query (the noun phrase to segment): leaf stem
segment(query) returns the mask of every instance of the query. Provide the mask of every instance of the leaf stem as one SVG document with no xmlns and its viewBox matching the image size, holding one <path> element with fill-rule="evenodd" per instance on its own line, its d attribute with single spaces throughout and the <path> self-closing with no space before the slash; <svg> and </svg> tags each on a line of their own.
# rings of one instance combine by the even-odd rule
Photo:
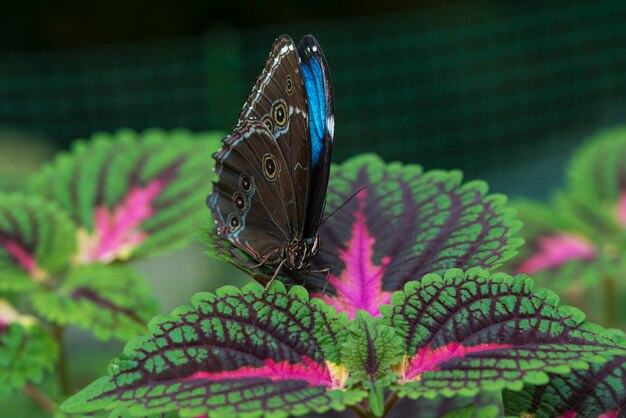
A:
<svg viewBox="0 0 626 418">
<path fill-rule="evenodd" d="M 59 352 L 58 370 L 59 386 L 63 397 L 69 396 L 71 391 L 67 367 L 67 361 L 64 336 L 65 338 L 65 327 L 61 325 L 54 325 L 53 330 L 53 334 L 58 346 Z"/>
<path fill-rule="evenodd" d="M 618 297 L 617 281 L 612 277 L 605 277 L 603 281 L 604 299 L 604 326 L 611 328 L 618 327 L 618 316 L 617 295 Z"/>
<path fill-rule="evenodd" d="M 354 414 L 360 418 L 371 418 L 371 416 L 362 406 L 357 404 L 358 405 L 352 405 L 348 407 L 354 412 Z"/>
<path fill-rule="evenodd" d="M 26 383 L 23 389 L 25 394 L 34 401 L 47 413 L 52 416 L 55 414 L 55 409 L 54 404 L 50 398 L 38 388 L 30 383 Z"/>
<path fill-rule="evenodd" d="M 385 401 L 384 405 L 383 418 L 387 416 L 387 415 L 390 411 L 395 405 L 399 399 L 399 391 L 395 390 L 397 391 L 394 391 L 389 395 Z"/>
</svg>

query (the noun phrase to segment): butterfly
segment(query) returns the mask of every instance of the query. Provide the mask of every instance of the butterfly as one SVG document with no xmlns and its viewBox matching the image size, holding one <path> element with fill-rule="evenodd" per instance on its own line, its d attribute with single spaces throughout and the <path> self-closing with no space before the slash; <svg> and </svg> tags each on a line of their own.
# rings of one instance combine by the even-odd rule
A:
<svg viewBox="0 0 626 418">
<path fill-rule="evenodd" d="M 297 47 L 289 36 L 281 35 L 274 43 L 262 71 L 244 104 L 233 132 L 222 140 L 222 148 L 213 154 L 218 180 L 213 183 L 213 191 L 206 200 L 212 212 L 218 235 L 249 255 L 257 264 L 249 267 L 254 269 L 263 266 L 275 268 L 270 282 L 282 271 L 297 272 L 310 270 L 311 259 L 317 254 L 321 242 L 317 231 L 322 221 L 330 168 L 334 129 L 334 98 L 328 66 L 320 46 L 312 35 L 304 36 Z M 327 283 L 330 269 L 324 269 Z"/>
</svg>

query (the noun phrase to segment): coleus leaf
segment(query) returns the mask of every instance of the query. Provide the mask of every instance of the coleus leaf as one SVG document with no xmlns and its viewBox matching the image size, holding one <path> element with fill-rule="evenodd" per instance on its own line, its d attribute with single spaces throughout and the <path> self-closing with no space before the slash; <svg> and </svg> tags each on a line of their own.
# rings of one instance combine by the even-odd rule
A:
<svg viewBox="0 0 626 418">
<path fill-rule="evenodd" d="M 537 282 L 552 289 L 564 297 L 567 302 L 584 310 L 590 319 L 608 324 L 613 323 L 618 314 L 608 311 L 602 297 L 619 299 L 624 288 L 618 279 L 626 274 L 626 264 L 619 256 L 620 238 L 606 229 L 600 224 L 594 223 L 589 216 L 584 222 L 581 217 L 573 215 L 564 203 L 568 197 L 563 194 L 550 206 L 536 202 L 522 200 L 513 203 L 519 212 L 518 216 L 525 223 L 521 233 L 527 244 L 520 249 L 520 254 L 506 266 L 507 271 L 532 275 Z M 605 294 L 597 291 L 603 289 Z"/>
<path fill-rule="evenodd" d="M 349 376 L 352 381 L 372 382 L 390 374 L 392 367 L 401 361 L 405 352 L 403 338 L 397 335 L 395 330 L 382 322 L 382 318 L 372 318 L 366 311 L 359 311 L 355 320 L 348 324 L 348 337 L 342 349 L 342 357 L 348 369 L 355 371 Z"/>
<path fill-rule="evenodd" d="M 0 299 L 0 398 L 6 396 L 14 389 L 20 389 L 28 382 L 39 383 L 43 378 L 45 373 L 53 368 L 57 353 L 57 347 L 54 341 L 41 327 L 33 317 L 18 314 L 5 300 Z"/>
<path fill-rule="evenodd" d="M 433 274 L 425 276 L 421 282 L 408 283 L 402 292 L 394 293 L 390 306 L 381 306 L 381 311 L 388 324 L 393 327 L 403 336 L 407 348 L 405 361 L 398 370 L 400 376 L 397 386 L 401 396 L 470 395 L 480 390 L 521 389 L 523 383 L 543 384 L 548 381 L 548 373 L 566 373 L 573 369 L 585 368 L 590 363 L 606 361 L 603 356 L 625 353 L 623 338 L 615 337 L 601 327 L 584 322 L 584 314 L 575 308 L 558 305 L 558 296 L 547 290 L 532 291 L 532 279 L 522 275 L 514 277 L 501 273 L 491 275 L 483 269 L 471 269 L 465 272 L 455 268 L 446 272 L 443 277 Z"/>
<path fill-rule="evenodd" d="M 621 157 L 626 155 L 626 127 L 603 132 L 590 139 L 574 156 L 568 168 L 568 186 L 566 190 L 555 195 L 550 206 L 541 210 L 541 205 L 524 202 L 515 205 L 521 208 L 520 218 L 532 231 L 523 230 L 525 236 L 537 237 L 546 236 L 531 225 L 535 223 L 561 233 L 572 234 L 591 243 L 596 250 L 608 246 L 613 248 L 620 239 L 626 223 L 626 171 L 623 167 Z M 545 216 L 541 220 L 540 215 Z"/>
<path fill-rule="evenodd" d="M 321 295 L 326 276 L 322 273 L 311 273 L 306 281 L 307 288 L 333 306 L 353 318 L 359 308 L 378 316 L 378 306 L 389 301 L 392 292 L 401 289 L 407 282 L 420 279 L 423 275 L 433 272 L 441 273 L 451 267 L 467 268 L 474 267 L 494 268 L 514 255 L 522 240 L 513 236 L 522 225 L 514 219 L 514 211 L 505 206 L 506 199 L 500 195 L 487 195 L 487 185 L 482 182 L 461 183 L 461 172 L 432 171 L 424 173 L 420 166 L 395 163 L 386 164 L 376 156 L 367 154 L 353 158 L 342 164 L 333 166 L 328 190 L 326 213 L 330 216 L 319 228 L 322 243 L 318 255 L 313 258 L 312 271 L 330 267 L 331 273 L 327 290 Z M 201 239 L 209 246 L 209 254 L 235 264 L 250 274 L 255 274 L 247 267 L 258 263 L 216 235 L 213 231 L 207 231 Z M 267 269 L 265 273 L 271 275 L 274 269 Z"/>
<path fill-rule="evenodd" d="M 572 261 L 581 261 L 590 262 L 598 258 L 598 249 L 591 239 L 564 216 L 563 212 L 544 204 L 527 200 L 519 200 L 513 203 L 518 211 L 518 217 L 525 223 L 521 233 L 527 244 L 520 249 L 520 254 L 508 264 L 509 268 L 515 272 L 534 275 L 538 272 L 548 270 L 553 272 L 562 266 Z"/>
<path fill-rule="evenodd" d="M 198 415 L 239 417 L 257 411 L 255 416 L 281 417 L 290 414 L 298 415 L 310 411 L 321 412 L 331 409 L 344 409 L 345 405 L 361 401 L 364 392 L 344 390 L 347 372 L 341 362 L 340 349 L 346 338 L 344 327 L 346 314 L 337 315 L 334 310 L 319 300 L 311 299 L 302 287 L 294 287 L 288 293 L 280 282 L 276 282 L 267 290 L 254 282 L 240 290 L 232 287 L 220 288 L 215 294 L 201 293 L 193 297 L 191 305 L 176 309 L 170 316 L 158 317 L 149 324 L 152 337 L 130 340 L 124 353 L 110 365 L 110 376 L 99 379 L 66 401 L 61 408 L 68 412 L 87 412 L 102 409 L 125 408 L 134 415 L 151 414 L 177 410 L 184 416 Z"/>
<path fill-rule="evenodd" d="M 129 339 L 146 331 L 146 323 L 157 313 L 158 307 L 156 301 L 152 298 L 150 289 L 143 277 L 129 267 L 121 265 L 114 266 L 97 264 L 78 266 L 71 270 L 65 279 L 54 289 L 42 288 L 31 294 L 33 305 L 40 315 L 50 321 L 62 325 L 75 325 L 91 331 L 99 339 L 108 339 L 114 337 L 121 339 Z"/>
<path fill-rule="evenodd" d="M 614 356 L 608 362 L 601 364 L 594 364 L 587 370 L 577 370 L 565 375 L 553 375 L 547 385 L 536 386 L 530 385 L 525 386 L 523 391 L 504 391 L 503 397 L 506 414 L 518 416 L 532 416 L 538 418 L 560 417 L 567 418 L 583 417 L 588 418 L 596 417 L 611 418 L 623 417 L 626 412 L 626 356 Z"/>
<path fill-rule="evenodd" d="M 197 227 L 197 215 L 203 213 L 207 180 L 210 174 L 211 164 L 207 154 L 219 137 L 211 134 L 195 134 L 185 131 L 171 131 L 150 130 L 140 134 L 129 130 L 123 130 L 111 135 L 102 133 L 96 134 L 88 141 L 77 141 L 70 154 L 62 154 L 33 179 L 32 191 L 55 201 L 70 214 L 79 229 L 78 234 L 79 250 L 75 260 L 79 263 L 102 263 L 145 256 L 186 244 Z"/>
<path fill-rule="evenodd" d="M 33 197 L 29 197 L 18 194 L 6 194 L 0 193 L 0 290 L 20 291 L 35 288 L 38 282 L 46 281 L 51 275 L 59 272 L 67 263 L 76 248 L 76 231 L 73 225 L 65 213 L 52 203 Z"/>
<path fill-rule="evenodd" d="M 372 318 L 370 314 L 364 311 L 358 311 L 355 320 L 349 323 L 347 328 L 349 336 L 343 347 L 342 354 L 347 369 L 353 371 L 349 378 L 349 385 L 355 385 L 359 383 L 369 391 L 368 404 L 370 412 L 379 417 L 383 415 L 384 405 L 383 388 L 387 387 L 395 379 L 395 375 L 392 371 L 392 367 L 402 361 L 405 350 L 402 338 L 396 335 L 396 331 L 382 322 L 382 318 Z"/>
<path fill-rule="evenodd" d="M 591 138 L 574 156 L 568 168 L 568 190 L 582 202 L 589 206 L 602 208 L 610 217 L 615 225 L 622 227 L 626 226 L 626 169 L 623 162 L 626 157 L 626 127 L 622 126 L 604 131 Z"/>
</svg>

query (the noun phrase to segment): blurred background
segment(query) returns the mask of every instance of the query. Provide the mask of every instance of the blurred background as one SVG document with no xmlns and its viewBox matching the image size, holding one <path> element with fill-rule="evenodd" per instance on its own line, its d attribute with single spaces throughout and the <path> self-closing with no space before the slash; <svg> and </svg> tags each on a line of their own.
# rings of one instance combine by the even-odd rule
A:
<svg viewBox="0 0 626 418">
<path fill-rule="evenodd" d="M 274 38 L 286 32 L 297 42 L 303 34 L 313 33 L 322 46 L 331 70 L 336 104 L 335 163 L 358 153 L 374 152 L 389 160 L 418 163 L 427 168 L 462 169 L 466 179 L 486 179 L 493 192 L 543 198 L 562 183 L 564 162 L 585 137 L 605 127 L 626 121 L 626 2 L 610 0 L 551 2 L 487 1 L 388 1 L 326 0 L 296 4 L 242 0 L 236 2 L 117 0 L 87 2 L 31 0 L 4 4 L 0 24 L 0 189 L 18 189 L 29 175 L 58 150 L 68 149 L 72 141 L 98 131 L 112 131 L 124 127 L 142 130 L 150 127 L 229 131 L 235 123 L 245 97 L 260 72 Z M 138 266 L 152 281 L 165 312 L 188 301 L 194 292 L 246 281 L 231 268 L 213 264 L 198 246 Z M 97 343 L 76 331 L 71 355 L 77 357 L 75 374 L 105 374 L 106 362 L 124 346 L 121 342 Z M 22 411 L 20 396 L 11 399 L 11 408 Z"/>
</svg>

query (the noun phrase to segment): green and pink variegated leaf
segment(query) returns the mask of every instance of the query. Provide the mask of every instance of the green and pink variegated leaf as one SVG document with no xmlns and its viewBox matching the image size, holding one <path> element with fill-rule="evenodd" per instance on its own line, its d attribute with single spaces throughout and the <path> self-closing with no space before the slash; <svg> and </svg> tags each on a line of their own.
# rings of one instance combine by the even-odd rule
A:
<svg viewBox="0 0 626 418">
<path fill-rule="evenodd" d="M 47 280 L 66 266 L 76 247 L 76 230 L 67 215 L 55 205 L 50 202 L 33 197 L 16 194 L 0 194 L 0 290 L 22 291 L 34 288 L 37 284 Z"/>
<path fill-rule="evenodd" d="M 459 172 L 432 171 L 425 174 L 419 166 L 394 163 L 386 164 L 373 154 L 350 159 L 332 172 L 326 210 L 331 213 L 337 209 L 362 187 L 366 187 L 332 216 L 320 229 L 322 244 L 319 256 L 314 259 L 314 268 L 331 267 L 328 295 L 323 295 L 326 301 L 352 317 L 358 308 L 376 315 L 380 304 L 388 302 L 392 292 L 401 289 L 407 282 L 421 279 L 426 273 L 441 273 L 449 268 L 496 267 L 515 254 L 522 241 L 511 236 L 520 228 L 520 223 L 513 218 L 514 212 L 505 207 L 505 197 L 497 195 L 486 196 L 487 186 L 481 182 L 460 183 L 462 178 Z"/>
<path fill-rule="evenodd" d="M 598 251 L 588 234 L 578 229 L 576 223 L 564 215 L 564 211 L 555 209 L 544 204 L 527 200 L 518 200 L 513 203 L 518 212 L 518 217 L 525 223 L 521 233 L 527 243 L 520 250 L 520 254 L 508 264 L 509 269 L 518 273 L 533 275 L 538 272 L 547 271 L 552 272 L 573 261 L 582 261 L 590 263 L 597 259 Z"/>
<path fill-rule="evenodd" d="M 606 288 L 606 283 L 602 285 L 603 281 L 626 276 L 626 264 L 614 256 L 619 252 L 619 238 L 599 224 L 592 222 L 584 223 L 567 208 L 571 206 L 566 195 L 559 195 L 552 206 L 525 200 L 513 202 L 519 212 L 518 216 L 525 223 L 521 233 L 527 244 L 520 249 L 520 254 L 505 266 L 508 272 L 532 275 L 535 280 L 543 286 L 549 287 L 564 297 L 567 302 L 582 309 L 588 316 L 590 320 L 602 322 L 610 320 L 602 300 L 602 292 L 598 292 L 597 288 Z M 619 285 L 611 293 L 623 291 Z"/>
<path fill-rule="evenodd" d="M 32 182 L 32 191 L 55 201 L 69 213 L 78 227 L 78 252 L 74 260 L 80 264 L 103 263 L 145 256 L 186 244 L 192 239 L 197 226 L 198 217 L 203 211 L 211 165 L 210 153 L 219 140 L 215 134 L 193 134 L 183 130 L 168 132 L 153 129 L 140 134 L 126 129 L 112 135 L 102 133 L 96 134 L 88 141 L 78 141 L 70 153 L 60 155 L 54 163 L 44 169 Z"/>
<path fill-rule="evenodd" d="M 532 279 L 522 275 L 512 277 L 503 273 L 491 274 L 481 269 L 471 269 L 464 273 L 459 269 L 451 269 L 444 276 L 426 275 L 420 283 L 413 282 L 405 286 L 404 290 L 393 295 L 390 306 L 381 307 L 384 318 L 405 339 L 406 351 L 405 361 L 398 369 L 400 376 L 397 386 L 401 396 L 470 395 L 480 390 L 521 389 L 523 383 L 538 384 L 548 383 L 548 373 L 566 373 L 574 369 L 586 368 L 591 363 L 603 362 L 610 354 L 625 354 L 624 341 L 598 326 L 585 322 L 583 313 L 574 308 L 558 305 L 558 297 L 548 290 L 532 291 Z"/>
<path fill-rule="evenodd" d="M 294 287 L 288 293 L 282 284 L 276 282 L 267 290 L 254 282 L 240 290 L 233 287 L 220 288 L 215 294 L 201 293 L 193 297 L 192 305 L 179 308 L 169 316 L 157 318 L 150 323 L 151 337 L 132 340 L 126 347 L 124 353 L 112 363 L 110 376 L 99 379 L 64 403 L 63 409 L 68 412 L 87 412 L 102 409 L 127 408 L 132 415 L 151 414 L 177 410 L 184 416 L 201 415 L 239 417 L 258 410 L 257 415 L 277 417 L 302 414 L 308 411 L 322 412 L 331 409 L 344 409 L 345 405 L 360 401 L 365 393 L 345 390 L 347 371 L 341 362 L 340 351 L 345 340 L 345 314 L 339 314 L 319 300 L 311 299 L 302 287 Z"/>
<path fill-rule="evenodd" d="M 146 332 L 146 324 L 158 311 L 157 302 L 151 297 L 151 290 L 144 278 L 128 266 L 92 264 L 83 266 L 76 266 L 55 289 L 40 288 L 31 295 L 32 302 L 39 315 L 51 322 L 62 325 L 75 325 L 91 331 L 98 339 L 104 340 L 113 337 L 126 340 Z"/>
<path fill-rule="evenodd" d="M 594 364 L 587 370 L 577 370 L 565 375 L 552 375 L 550 381 L 547 385 L 535 386 L 529 385 L 525 387 L 523 391 L 504 391 L 503 396 L 505 410 L 508 415 L 521 416 L 530 416 L 538 418 L 617 418 L 626 416 L 626 356 L 615 356 L 607 362 L 602 364 Z"/>
<path fill-rule="evenodd" d="M 325 273 L 311 273 L 305 282 L 312 293 L 353 318 L 359 309 L 378 316 L 378 305 L 389 302 L 391 293 L 402 288 L 408 281 L 419 280 L 427 273 L 441 273 L 450 267 L 467 268 L 474 267 L 495 268 L 514 255 L 522 240 L 513 236 L 522 225 L 514 219 L 514 211 L 505 206 L 506 200 L 502 195 L 487 195 L 487 185 L 482 182 L 461 183 L 462 177 L 460 172 L 433 171 L 424 173 L 420 166 L 395 163 L 386 164 L 375 155 L 363 155 L 333 166 L 328 190 L 326 214 L 331 216 L 320 226 L 321 245 L 319 254 L 312 259 L 312 270 L 330 268 L 331 274 L 326 293 L 321 295 L 325 282 Z M 257 263 L 225 241 L 221 240 L 212 231 L 206 233 L 202 239 L 209 247 L 209 254 L 226 260 L 254 274 L 248 267 Z M 303 274 L 293 274 L 291 278 L 298 283 L 305 283 Z M 269 268 L 264 274 L 273 274 Z"/>
<path fill-rule="evenodd" d="M 42 380 L 46 372 L 52 370 L 57 354 L 57 347 L 53 339 L 43 330 L 34 317 L 19 314 L 9 303 L 0 298 L 0 398 L 10 394 L 13 389 L 22 389 L 25 384 L 30 382 L 37 383 Z"/>
</svg>

